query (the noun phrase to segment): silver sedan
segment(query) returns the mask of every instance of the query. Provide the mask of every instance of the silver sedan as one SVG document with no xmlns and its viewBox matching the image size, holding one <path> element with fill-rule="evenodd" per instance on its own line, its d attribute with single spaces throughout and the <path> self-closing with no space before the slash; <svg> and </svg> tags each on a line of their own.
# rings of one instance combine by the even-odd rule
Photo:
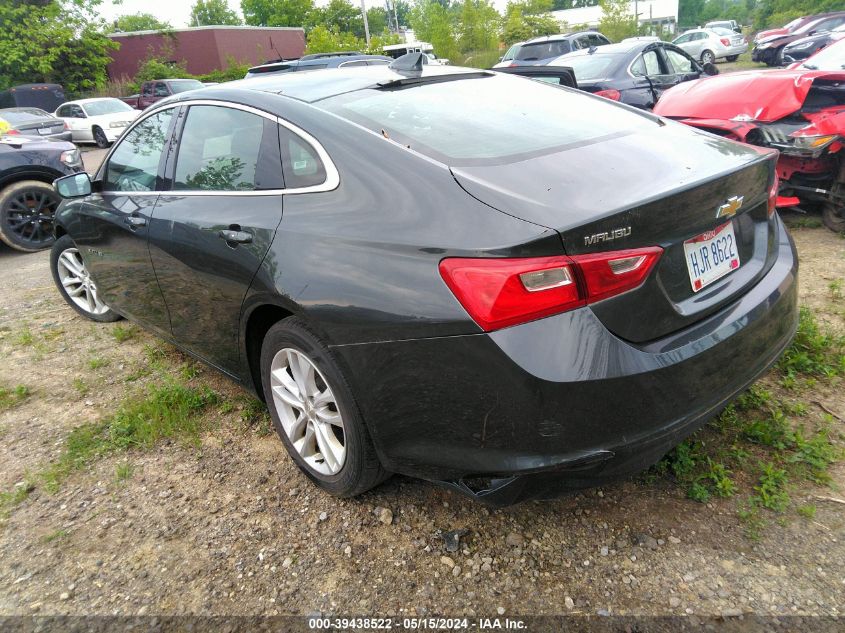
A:
<svg viewBox="0 0 845 633">
<path fill-rule="evenodd" d="M 713 63 L 718 59 L 725 59 L 729 62 L 735 61 L 740 55 L 748 50 L 748 43 L 745 37 L 728 29 L 720 28 L 704 28 L 687 31 L 672 42 L 703 63 Z"/>
</svg>

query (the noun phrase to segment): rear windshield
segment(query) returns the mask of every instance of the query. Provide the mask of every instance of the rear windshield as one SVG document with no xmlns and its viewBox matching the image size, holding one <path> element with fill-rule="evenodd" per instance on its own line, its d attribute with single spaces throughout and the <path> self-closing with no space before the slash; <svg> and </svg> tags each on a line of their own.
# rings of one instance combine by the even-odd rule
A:
<svg viewBox="0 0 845 633">
<path fill-rule="evenodd" d="M 452 165 L 504 164 L 639 130 L 651 124 L 648 119 L 604 100 L 521 77 L 497 75 L 425 83 L 392 89 L 367 89 L 330 97 L 314 104 L 440 161 Z"/>
<path fill-rule="evenodd" d="M 524 44 L 515 55 L 514 59 L 521 61 L 530 61 L 555 57 L 571 52 L 571 48 L 570 43 L 566 40 L 560 40 L 556 41 L 552 41 Z"/>
<path fill-rule="evenodd" d="M 612 67 L 623 57 L 620 55 L 613 55 L 591 54 L 593 55 L 571 56 L 564 59 L 560 63 L 573 69 L 576 78 L 576 82 L 585 82 L 609 77 Z"/>
<path fill-rule="evenodd" d="M 102 99 L 104 100 L 88 102 L 84 104 L 84 108 L 89 116 L 97 116 L 123 112 L 133 111 L 133 108 L 127 104 L 117 99 Z"/>
<path fill-rule="evenodd" d="M 11 110 L 0 111 L 0 116 L 11 124 L 16 125 L 38 120 L 53 116 L 42 110 L 31 107 L 31 109 L 9 111 Z"/>
<path fill-rule="evenodd" d="M 169 82 L 173 94 L 184 92 L 197 89 L 203 88 L 203 84 L 196 80 L 180 80 L 178 81 L 173 81 Z"/>
</svg>

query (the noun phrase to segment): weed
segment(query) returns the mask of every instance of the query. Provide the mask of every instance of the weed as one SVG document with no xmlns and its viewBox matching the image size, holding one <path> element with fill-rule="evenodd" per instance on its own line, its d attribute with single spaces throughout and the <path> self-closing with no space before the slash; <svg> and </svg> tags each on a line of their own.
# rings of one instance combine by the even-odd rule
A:
<svg viewBox="0 0 845 633">
<path fill-rule="evenodd" d="M 782 450 L 793 443 L 793 435 L 787 418 L 781 410 L 775 409 L 766 418 L 756 418 L 747 423 L 743 430 L 745 438 L 754 443 Z"/>
<path fill-rule="evenodd" d="M 117 464 L 115 468 L 115 480 L 118 482 L 122 482 L 126 480 L 131 478 L 134 472 L 134 467 L 131 463 L 127 462 L 122 462 Z"/>
<path fill-rule="evenodd" d="M 27 499 L 29 495 L 34 489 L 34 485 L 27 479 L 22 482 L 14 486 L 11 491 L 0 492 L 0 514 L 4 514 Z"/>
<path fill-rule="evenodd" d="M 92 370 L 96 370 L 109 365 L 111 361 L 108 359 L 100 357 L 94 357 L 88 360 L 88 367 Z"/>
<path fill-rule="evenodd" d="M 807 477 L 818 483 L 828 483 L 830 478 L 826 471 L 829 466 L 841 456 L 841 451 L 832 442 L 829 428 L 822 428 L 808 438 L 805 437 L 803 427 L 799 427 L 793 435 L 794 441 L 794 453 L 788 457 L 788 462 L 806 467 L 807 471 Z"/>
<path fill-rule="evenodd" d="M 810 520 L 814 518 L 816 513 L 816 506 L 811 504 L 807 505 L 799 506 L 796 510 L 799 515 L 805 518 Z"/>
<path fill-rule="evenodd" d="M 705 476 L 712 485 L 715 493 L 720 497 L 729 497 L 734 495 L 736 491 L 736 487 L 731 477 L 731 472 L 721 463 L 714 462 L 708 458 L 707 462 L 709 469 Z"/>
<path fill-rule="evenodd" d="M 819 228 L 822 226 L 822 222 L 818 219 L 813 217 L 802 217 L 798 218 L 791 218 L 786 222 L 790 229 L 811 228 Z"/>
<path fill-rule="evenodd" d="M 745 504 L 740 506 L 737 513 L 740 520 L 743 524 L 746 537 L 751 540 L 756 541 L 760 539 L 762 532 L 766 525 L 766 521 L 761 515 L 758 503 L 755 498 L 751 498 Z"/>
<path fill-rule="evenodd" d="M 31 395 L 30 389 L 24 385 L 20 384 L 12 388 L 0 387 L 0 411 L 14 408 Z"/>
<path fill-rule="evenodd" d="M 835 279 L 828 284 L 828 288 L 830 292 L 832 299 L 837 301 L 843 298 L 843 279 Z"/>
<path fill-rule="evenodd" d="M 14 343 L 21 346 L 31 346 L 34 342 L 34 338 L 31 332 L 28 327 L 20 331 L 14 340 Z"/>
<path fill-rule="evenodd" d="M 80 396 L 84 396 L 88 394 L 90 390 L 89 385 L 83 380 L 79 378 L 75 378 L 72 383 L 73 387 Z"/>
<path fill-rule="evenodd" d="M 770 463 L 762 464 L 762 470 L 758 485 L 754 488 L 758 493 L 756 498 L 763 507 L 779 512 L 783 512 L 787 507 L 789 503 L 789 496 L 785 489 L 788 480 L 787 473 L 784 469 L 777 468 L 774 464 Z"/>
<path fill-rule="evenodd" d="M 42 333 L 42 337 L 47 341 L 52 341 L 57 339 L 62 336 L 66 332 L 61 328 L 52 328 L 47 330 Z"/>
<path fill-rule="evenodd" d="M 798 374 L 809 376 L 824 377 L 830 377 L 838 374 L 845 370 L 845 336 L 821 332 L 817 321 L 812 311 L 806 307 L 801 307 L 799 315 L 799 323 L 796 335 L 791 345 L 784 353 L 777 364 L 786 377 L 794 379 Z"/>
<path fill-rule="evenodd" d="M 50 534 L 44 536 L 42 539 L 44 543 L 48 543 L 66 538 L 68 535 L 68 531 L 61 529 L 50 533 Z"/>
<path fill-rule="evenodd" d="M 201 369 L 198 363 L 194 362 L 190 362 L 180 366 L 179 373 L 183 380 L 188 381 L 198 376 Z"/>
<path fill-rule="evenodd" d="M 135 329 L 130 326 L 119 325 L 114 326 L 111 331 L 114 338 L 118 343 L 122 343 L 135 337 L 136 333 Z"/>
<path fill-rule="evenodd" d="M 200 415 L 206 406 L 217 402 L 217 394 L 208 388 L 192 388 L 173 383 L 167 383 L 163 385 L 151 387 L 145 397 L 126 401 L 114 415 L 100 421 L 83 425 L 73 430 L 68 437 L 63 451 L 57 460 L 48 466 L 41 475 L 48 490 L 55 491 L 64 479 L 72 472 L 107 454 L 133 449 L 149 449 L 158 441 L 164 439 L 182 440 L 197 445 L 205 425 Z"/>
</svg>

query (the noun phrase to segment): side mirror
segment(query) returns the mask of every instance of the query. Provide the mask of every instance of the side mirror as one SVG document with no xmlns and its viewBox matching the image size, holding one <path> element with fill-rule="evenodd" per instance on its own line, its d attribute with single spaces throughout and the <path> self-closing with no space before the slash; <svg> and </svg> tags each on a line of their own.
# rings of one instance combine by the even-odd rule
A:
<svg viewBox="0 0 845 633">
<path fill-rule="evenodd" d="M 710 62 L 712 63 L 707 63 L 703 65 L 702 69 L 705 74 L 710 76 L 719 75 L 719 70 L 714 63 Z"/>
<path fill-rule="evenodd" d="M 57 192 L 61 197 L 66 199 L 82 197 L 92 194 L 92 184 L 89 176 L 86 172 L 82 172 L 58 178 L 54 181 L 53 185 Z"/>
</svg>

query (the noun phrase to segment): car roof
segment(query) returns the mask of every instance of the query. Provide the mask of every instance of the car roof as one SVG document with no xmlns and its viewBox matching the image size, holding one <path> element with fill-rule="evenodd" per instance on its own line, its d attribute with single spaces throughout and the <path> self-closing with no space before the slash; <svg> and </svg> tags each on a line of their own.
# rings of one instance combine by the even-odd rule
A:
<svg viewBox="0 0 845 633">
<path fill-rule="evenodd" d="M 627 54 L 637 50 L 640 50 L 655 44 L 666 44 L 665 42 L 648 40 L 650 41 L 629 41 L 606 45 L 589 49 L 580 49 L 567 54 L 566 57 L 592 55 L 618 55 Z"/>
<path fill-rule="evenodd" d="M 552 41 L 559 41 L 566 40 L 573 37 L 585 34 L 597 34 L 602 35 L 599 31 L 593 30 L 583 30 L 585 31 L 580 31 L 549 35 L 545 36 L 541 36 L 529 39 L 523 44 L 530 44 L 547 42 Z"/>
<path fill-rule="evenodd" d="M 329 69 L 289 73 L 270 73 L 206 88 L 201 94 L 211 97 L 217 92 L 235 89 L 244 89 L 283 95 L 309 103 L 340 94 L 356 91 L 396 81 L 419 81 L 444 79 L 450 76 L 487 74 L 494 75 L 493 71 L 480 71 L 476 69 L 452 66 L 424 65 L 423 70 L 410 72 L 397 70 L 385 65 Z M 192 95 L 200 94 L 200 90 L 192 91 Z"/>
<path fill-rule="evenodd" d="M 60 105 L 75 104 L 79 104 L 84 105 L 89 103 L 101 101 L 106 100 L 115 100 L 119 101 L 121 100 L 114 97 L 96 97 L 92 98 L 86 98 L 69 101 Z"/>
<path fill-rule="evenodd" d="M 259 69 L 284 68 L 296 67 L 319 66 L 323 68 L 328 64 L 335 62 L 343 63 L 360 60 L 366 60 L 371 59 L 389 61 L 393 62 L 393 58 L 382 55 L 357 53 L 350 55 L 336 55 L 332 56 L 303 58 L 295 60 L 280 61 L 261 64 L 249 68 L 248 72 L 252 73 Z"/>
</svg>

